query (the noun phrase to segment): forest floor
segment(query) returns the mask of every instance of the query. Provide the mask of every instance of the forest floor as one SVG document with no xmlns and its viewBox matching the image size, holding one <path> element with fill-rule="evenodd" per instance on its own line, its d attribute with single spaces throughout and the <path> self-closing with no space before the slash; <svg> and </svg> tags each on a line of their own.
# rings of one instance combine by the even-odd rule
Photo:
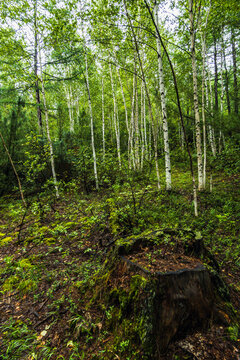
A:
<svg viewBox="0 0 240 360">
<path fill-rule="evenodd" d="M 46 193 L 37 198 L 32 198 L 27 209 L 22 208 L 20 201 L 10 196 L 2 198 L 0 205 L 0 359 L 4 360 L 25 359 L 72 359 L 144 359 L 141 354 L 141 346 L 131 349 L 128 339 L 115 339 L 116 333 L 105 326 L 108 318 L 111 317 L 111 306 L 102 303 L 98 306 L 83 298 L 82 285 L 91 287 L 93 278 L 104 262 L 109 250 L 119 238 L 149 230 L 172 228 L 184 237 L 182 229 L 195 231 L 197 236 L 203 238 L 206 245 L 214 255 L 220 266 L 222 276 L 229 286 L 233 312 L 240 315 L 240 244 L 239 240 L 240 208 L 240 177 L 218 175 L 214 179 L 213 192 L 205 192 L 199 195 L 199 219 L 194 218 L 190 187 L 183 190 L 180 180 L 175 190 L 170 193 L 156 191 L 153 186 L 144 187 L 140 184 L 133 186 L 120 186 L 113 191 L 83 195 L 72 185 L 62 190 L 61 199 L 56 202 Z M 203 331 L 197 331 L 171 344 L 163 360 L 203 359 L 240 360 L 240 332 L 237 324 L 229 326 L 215 325 Z M 164 248 L 157 253 L 156 249 L 143 254 L 136 254 L 134 258 L 143 266 L 153 269 L 164 269 L 167 260 L 168 269 L 183 268 L 187 263 L 190 267 L 198 264 L 199 259 L 185 258 L 180 248 L 176 246 L 176 238 L 167 235 Z"/>
</svg>

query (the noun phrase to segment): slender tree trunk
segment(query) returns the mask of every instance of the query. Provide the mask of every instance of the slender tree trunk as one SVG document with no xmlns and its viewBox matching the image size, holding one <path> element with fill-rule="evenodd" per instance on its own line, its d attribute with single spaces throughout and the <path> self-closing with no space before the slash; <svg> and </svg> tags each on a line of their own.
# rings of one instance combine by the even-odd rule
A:
<svg viewBox="0 0 240 360">
<path fill-rule="evenodd" d="M 223 104 L 224 92 L 223 75 L 223 49 L 221 49 L 221 69 L 220 67 L 221 75 L 221 88 L 220 105 L 220 114 L 219 137 L 219 153 L 221 153 L 222 149 L 223 138 L 222 133 L 223 114 Z"/>
<path fill-rule="evenodd" d="M 217 44 L 215 36 L 214 37 L 214 65 L 215 75 L 214 86 L 215 102 L 215 110 L 218 111 L 218 72 L 217 55 Z"/>
<path fill-rule="evenodd" d="M 209 84 L 210 102 L 210 106 L 211 120 L 208 127 L 209 131 L 209 142 L 211 147 L 212 153 L 215 158 L 216 154 L 216 145 L 214 128 L 212 123 L 213 115 L 213 95 L 211 79 L 210 72 L 208 64 L 207 63 L 208 79 Z"/>
<path fill-rule="evenodd" d="M 135 140 L 134 145 L 135 143 L 135 159 L 136 167 L 138 170 L 140 165 L 139 156 L 139 121 L 138 104 L 138 88 L 137 77 L 135 73 L 136 78 L 135 79 L 136 86 L 135 89 L 136 93 L 135 98 L 136 98 L 135 105 L 135 115 L 134 120 Z"/>
<path fill-rule="evenodd" d="M 203 131 L 203 187 L 205 190 L 206 184 L 206 170 L 207 156 L 206 158 L 207 153 L 206 148 L 207 148 L 206 139 L 206 127 L 205 108 L 205 65 L 206 49 L 205 38 L 205 34 L 202 34 L 202 56 L 203 60 L 202 69 L 202 111 Z"/>
<path fill-rule="evenodd" d="M 205 94 L 206 74 L 206 31 L 208 20 L 209 15 L 211 7 L 211 4 L 208 10 L 207 16 L 205 24 L 205 28 L 202 34 L 201 33 L 202 47 L 202 57 L 203 61 L 202 66 L 202 111 L 203 131 L 203 180 L 203 187 L 205 190 L 206 186 L 206 174 L 207 154 L 206 128 L 205 107 Z"/>
<path fill-rule="evenodd" d="M 41 58 L 41 54 L 39 50 L 40 73 L 41 77 L 42 91 L 42 95 L 43 99 L 45 116 L 46 128 L 47 135 L 49 147 L 50 155 L 50 159 L 52 172 L 54 187 L 55 187 L 56 197 L 59 198 L 59 193 L 57 179 L 56 175 L 54 158 L 53 147 L 50 133 L 49 124 L 48 112 L 46 100 L 45 89 L 43 77 L 42 67 Z"/>
<path fill-rule="evenodd" d="M 148 148 L 147 133 L 146 115 L 146 107 L 145 94 L 145 90 L 143 82 L 142 81 L 143 91 L 143 120 L 144 134 L 145 152 L 145 156 L 146 158 L 146 153 Z"/>
<path fill-rule="evenodd" d="M 122 97 L 124 105 L 125 113 L 125 119 L 127 132 L 129 133 L 128 115 L 127 107 L 126 102 L 126 101 L 123 88 L 122 81 L 119 70 L 118 66 L 117 68 L 117 72 L 120 85 L 121 89 Z"/>
<path fill-rule="evenodd" d="M 0 135 L 3 145 L 8 157 L 11 164 L 13 170 L 17 179 L 19 188 L 20 195 L 24 206 L 26 207 L 27 206 L 22 189 L 21 182 L 19 177 L 15 166 L 13 162 L 12 158 L 5 142 L 2 134 L 0 130 Z"/>
<path fill-rule="evenodd" d="M 133 150 L 133 146 L 134 130 L 134 118 L 135 100 L 136 91 L 135 88 L 136 88 L 135 75 L 133 77 L 133 88 L 132 93 L 133 91 L 131 106 L 131 116 L 129 134 L 129 152 L 130 168 L 131 168 L 133 164 L 134 171 L 135 169 L 135 154 Z M 134 68 L 136 72 L 136 63 L 134 58 Z"/>
<path fill-rule="evenodd" d="M 38 123 L 39 133 L 42 137 L 43 136 L 43 132 L 42 117 L 40 102 L 39 80 L 38 75 L 38 29 L 37 14 L 38 8 L 37 10 L 38 0 L 35 0 L 34 5 L 34 65 L 35 85 L 35 91 L 37 110 Z"/>
<path fill-rule="evenodd" d="M 102 135 L 103 151 L 103 161 L 105 161 L 105 121 L 104 104 L 104 80 L 102 76 Z"/>
<path fill-rule="evenodd" d="M 235 37 L 235 33 L 233 28 L 231 31 L 231 38 L 232 52 L 233 66 L 234 84 L 234 110 L 235 114 L 238 114 L 239 110 L 238 91 L 237 71 L 237 65 L 236 52 Z"/>
<path fill-rule="evenodd" d="M 225 50 L 224 39 L 222 35 L 222 43 L 223 59 L 225 74 L 225 87 L 226 97 L 228 113 L 230 116 L 231 110 L 230 98 L 229 91 L 229 76 L 227 67 L 226 58 Z"/>
<path fill-rule="evenodd" d="M 220 102 L 220 106 L 221 118 L 223 114 L 223 107 L 224 93 L 224 89 L 223 74 L 223 51 L 221 51 L 221 69 L 220 67 L 221 73 L 221 91 Z"/>
<path fill-rule="evenodd" d="M 165 88 L 163 69 L 161 50 L 161 46 L 159 38 L 157 36 L 157 43 L 158 59 L 159 81 L 160 94 L 161 98 L 162 116 L 163 133 L 164 145 L 165 164 L 166 184 L 166 190 L 171 190 L 171 168 L 170 155 L 169 142 L 168 127 L 167 116 Z M 155 4 L 155 21 L 158 28 L 159 30 L 158 11 L 158 7 L 156 1 Z"/>
<path fill-rule="evenodd" d="M 120 141 L 120 137 L 118 121 L 117 110 L 117 106 L 115 93 L 113 77 L 111 65 L 109 62 L 109 67 L 110 75 L 112 90 L 113 102 L 114 106 L 113 113 L 113 120 L 114 124 L 115 132 L 117 147 L 117 152 L 118 156 L 119 166 L 121 169 L 121 158 Z"/>
<path fill-rule="evenodd" d="M 71 85 L 69 85 L 69 90 L 67 86 L 65 86 L 65 90 L 67 102 L 68 109 L 69 115 L 69 130 L 72 134 L 74 131 L 74 123 L 73 112 L 72 95 Z"/>
<path fill-rule="evenodd" d="M 198 175 L 198 186 L 199 190 L 203 190 L 204 186 L 203 181 L 203 169 L 202 152 L 201 135 L 200 124 L 199 105 L 198 96 L 197 73 L 196 63 L 195 44 L 195 31 L 194 27 L 193 4 L 193 0 L 189 0 L 189 6 L 190 26 L 191 48 L 192 61 L 193 81 L 193 88 L 194 104 L 195 120 L 196 142 L 197 153 Z"/>
<path fill-rule="evenodd" d="M 70 119 L 70 127 L 69 129 L 72 134 L 74 131 L 74 116 L 73 105 L 72 88 L 70 83 L 69 88 L 69 103 Z"/>
<path fill-rule="evenodd" d="M 90 116 L 91 137 L 91 141 L 93 157 L 94 169 L 94 175 L 95 179 L 96 189 L 97 191 L 99 188 L 98 180 L 97 165 L 96 154 L 95 150 L 94 131 L 93 119 L 92 106 L 90 91 L 88 73 L 88 68 L 87 53 L 85 54 L 85 58 L 86 72 L 85 79 L 88 95 L 89 110 Z"/>
<path fill-rule="evenodd" d="M 143 82 L 141 82 L 141 169 L 143 169 L 144 162 L 145 156 L 145 151 L 146 147 L 145 136 L 146 123 L 145 114 L 145 102 L 144 91 Z"/>
</svg>

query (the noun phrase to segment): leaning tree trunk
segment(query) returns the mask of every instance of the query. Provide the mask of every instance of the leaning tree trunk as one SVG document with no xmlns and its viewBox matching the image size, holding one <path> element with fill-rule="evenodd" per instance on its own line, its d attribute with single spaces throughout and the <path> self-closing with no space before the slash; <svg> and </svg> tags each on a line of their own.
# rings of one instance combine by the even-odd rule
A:
<svg viewBox="0 0 240 360">
<path fill-rule="evenodd" d="M 203 190 L 204 189 L 203 178 L 203 167 L 202 154 L 201 133 L 200 124 L 199 105 L 198 96 L 197 73 L 196 63 L 195 44 L 195 33 L 196 29 L 194 27 L 193 4 L 193 0 L 189 0 L 189 6 L 190 26 L 191 48 L 192 63 L 193 81 L 193 88 L 194 104 L 195 120 L 196 142 L 197 153 L 198 175 L 198 186 L 199 190 Z"/>
<path fill-rule="evenodd" d="M 163 132 L 164 144 L 165 165 L 166 183 L 166 190 L 171 190 L 171 168 L 170 155 L 169 142 L 168 127 L 167 116 L 165 86 L 164 80 L 163 69 L 161 50 L 161 46 L 159 38 L 157 36 L 157 45 L 158 59 L 159 81 L 159 86 L 161 99 L 162 115 Z M 156 1 L 155 3 L 155 18 L 156 24 L 159 30 L 158 11 L 158 7 Z"/>
</svg>

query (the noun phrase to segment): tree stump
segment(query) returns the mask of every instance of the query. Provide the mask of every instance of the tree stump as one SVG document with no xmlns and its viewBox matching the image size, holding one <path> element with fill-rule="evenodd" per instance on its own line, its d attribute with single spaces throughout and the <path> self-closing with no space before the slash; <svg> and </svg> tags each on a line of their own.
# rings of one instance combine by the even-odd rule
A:
<svg viewBox="0 0 240 360">
<path fill-rule="evenodd" d="M 219 268 L 216 261 L 201 242 L 193 240 L 182 243 L 178 240 L 174 243 L 166 244 L 163 240 L 162 232 L 155 232 L 148 235 L 127 239 L 119 243 L 112 253 L 111 253 L 103 271 L 110 275 L 101 278 L 107 279 L 107 283 L 101 287 L 101 291 L 109 293 L 108 302 L 120 309 L 117 321 L 120 325 L 125 318 L 131 318 L 130 324 L 134 323 L 134 329 L 144 350 L 144 356 L 150 359 L 158 359 L 167 349 L 169 344 L 176 339 L 182 338 L 187 334 L 193 332 L 197 329 L 207 328 L 214 319 L 218 305 L 221 300 L 221 290 L 219 294 L 219 286 L 224 289 L 223 293 L 227 296 L 227 288 L 218 273 Z M 203 259 L 208 265 L 208 270 L 203 263 Z"/>
</svg>

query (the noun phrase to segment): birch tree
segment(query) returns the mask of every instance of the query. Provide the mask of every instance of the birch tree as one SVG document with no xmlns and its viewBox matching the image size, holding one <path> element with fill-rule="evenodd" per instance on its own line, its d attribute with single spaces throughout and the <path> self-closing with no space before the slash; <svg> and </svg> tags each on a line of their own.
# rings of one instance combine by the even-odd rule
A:
<svg viewBox="0 0 240 360">
<path fill-rule="evenodd" d="M 158 61 L 159 83 L 159 87 L 161 99 L 162 117 L 163 130 L 164 146 L 165 163 L 166 185 L 166 190 L 171 190 L 171 170 L 170 151 L 169 144 L 168 123 L 167 118 L 166 99 L 166 95 L 164 79 L 163 67 L 161 50 L 161 46 L 159 38 L 157 37 L 156 43 L 157 42 Z M 158 9 L 157 2 L 155 2 L 155 7 L 154 11 L 155 15 L 155 19 L 157 27 L 159 30 Z"/>
<path fill-rule="evenodd" d="M 189 9 L 190 29 L 191 51 L 192 65 L 193 87 L 194 108 L 195 118 L 195 122 L 196 144 L 197 154 L 198 176 L 198 190 L 204 190 L 203 173 L 202 149 L 201 137 L 200 120 L 198 92 L 197 76 L 196 57 L 195 48 L 196 30 L 194 22 L 193 5 L 193 0 L 189 0 Z"/>
<path fill-rule="evenodd" d="M 97 164 L 95 147 L 94 130 L 94 124 L 92 108 L 92 104 L 90 91 L 89 80 L 88 69 L 88 65 L 87 52 L 85 52 L 85 68 L 86 66 L 85 75 L 85 80 L 88 96 L 89 112 L 90 118 L 91 138 L 92 151 L 93 157 L 94 173 L 96 190 L 100 189 L 99 188 L 98 176 L 97 169 Z"/>
<path fill-rule="evenodd" d="M 201 33 L 202 49 L 202 112 L 203 132 L 203 187 L 205 190 L 206 184 L 206 174 L 207 154 L 207 149 L 206 128 L 205 107 L 205 94 L 206 74 L 206 31 L 208 20 L 209 15 L 211 7 L 211 3 L 207 12 L 206 21 L 204 25 L 204 30 L 203 28 Z"/>
<path fill-rule="evenodd" d="M 40 72 L 42 89 L 42 93 L 44 108 L 45 115 L 46 131 L 48 140 L 50 156 L 51 168 L 52 172 L 53 180 L 54 185 L 56 194 L 56 198 L 59 198 L 59 192 L 58 185 L 55 168 L 54 154 L 53 149 L 52 141 L 50 133 L 49 122 L 48 110 L 47 105 L 46 98 L 44 81 L 43 76 L 42 64 L 41 59 L 41 54 L 39 49 L 39 54 Z"/>
<path fill-rule="evenodd" d="M 117 103 L 114 86 L 114 82 L 113 77 L 111 64 L 109 62 L 109 67 L 111 83 L 112 90 L 113 104 L 114 105 L 113 112 L 113 119 L 115 132 L 117 147 L 117 152 L 118 156 L 119 166 L 121 169 L 121 159 L 120 140 L 120 135 L 118 118 Z"/>
<path fill-rule="evenodd" d="M 38 53 L 39 41 L 38 37 L 39 37 L 38 31 L 39 33 L 38 24 L 38 0 L 35 0 L 34 3 L 34 65 L 35 85 L 35 91 L 37 110 L 38 124 L 39 132 L 42 136 L 43 134 L 42 113 L 41 114 L 40 98 L 39 82 L 38 73 Z"/>
</svg>

